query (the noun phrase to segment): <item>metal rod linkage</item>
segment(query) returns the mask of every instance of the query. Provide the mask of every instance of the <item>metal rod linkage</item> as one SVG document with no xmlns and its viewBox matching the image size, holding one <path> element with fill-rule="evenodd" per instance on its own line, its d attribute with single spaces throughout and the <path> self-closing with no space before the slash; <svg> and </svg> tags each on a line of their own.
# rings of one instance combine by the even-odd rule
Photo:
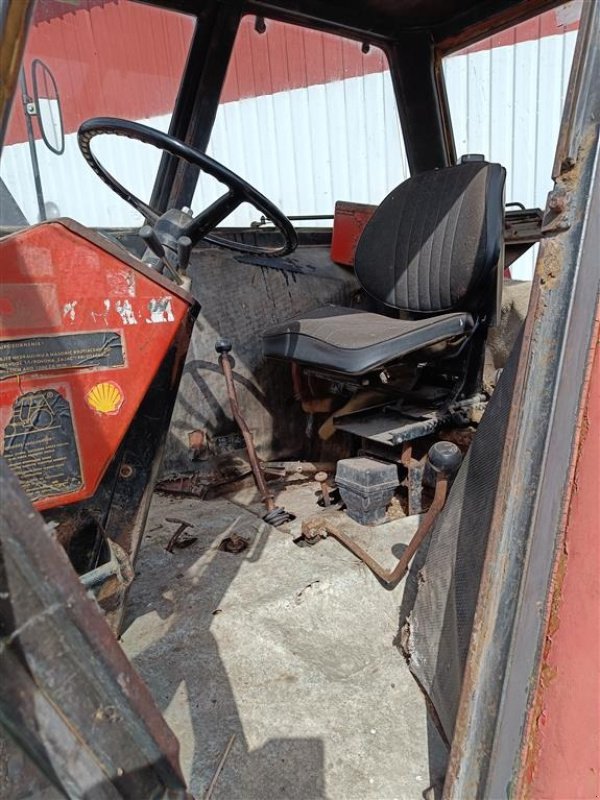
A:
<svg viewBox="0 0 600 800">
<path fill-rule="evenodd" d="M 431 528 L 434 522 L 445 503 L 448 487 L 448 477 L 442 474 L 437 478 L 434 498 L 430 507 L 424 516 L 417 530 L 393 570 L 389 571 L 384 568 L 361 547 L 346 535 L 343 531 L 326 519 L 314 519 L 305 521 L 302 526 L 302 534 L 308 541 L 329 535 L 335 538 L 361 560 L 383 583 L 392 588 L 403 578 L 407 571 L 409 563 Z"/>
<path fill-rule="evenodd" d="M 214 346 L 219 356 L 219 364 L 225 379 L 230 406 L 234 418 L 243 436 L 254 479 L 262 501 L 266 508 L 267 512 L 263 518 L 267 522 L 276 527 L 290 520 L 289 514 L 282 508 L 275 505 L 274 498 L 267 486 L 263 471 L 257 455 L 252 434 L 240 410 L 233 375 L 233 365 L 231 355 L 232 343 L 226 339 L 219 339 Z"/>
</svg>

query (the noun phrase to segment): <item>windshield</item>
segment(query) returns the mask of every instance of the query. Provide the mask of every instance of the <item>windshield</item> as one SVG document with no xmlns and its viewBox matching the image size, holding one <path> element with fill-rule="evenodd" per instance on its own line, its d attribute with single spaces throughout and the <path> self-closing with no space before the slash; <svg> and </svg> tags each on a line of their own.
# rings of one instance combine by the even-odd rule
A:
<svg viewBox="0 0 600 800">
<path fill-rule="evenodd" d="M 396 101 L 386 54 L 376 46 L 276 20 L 245 16 L 238 30 L 207 153 L 241 175 L 301 225 L 331 226 L 335 204 L 337 200 L 377 205 L 392 188 L 408 177 L 409 173 Z M 201 175 L 192 204 L 195 209 L 214 201 L 222 189 Z M 229 218 L 229 224 L 243 226 L 259 220 L 261 215 L 247 204 L 238 208 Z"/>
<path fill-rule="evenodd" d="M 84 161 L 77 144 L 77 130 L 82 121 L 95 116 L 113 116 L 139 121 L 161 130 L 167 131 L 196 23 L 193 17 L 127 0 L 38 0 L 23 62 L 20 85 L 15 96 L 0 166 L 0 226 L 31 224 L 58 216 L 69 216 L 86 225 L 104 227 L 127 227 L 142 224 L 142 217 L 101 182 Z M 117 180 L 140 197 L 149 199 L 160 159 L 160 150 L 119 137 L 105 136 L 94 142 L 94 151 Z"/>
</svg>

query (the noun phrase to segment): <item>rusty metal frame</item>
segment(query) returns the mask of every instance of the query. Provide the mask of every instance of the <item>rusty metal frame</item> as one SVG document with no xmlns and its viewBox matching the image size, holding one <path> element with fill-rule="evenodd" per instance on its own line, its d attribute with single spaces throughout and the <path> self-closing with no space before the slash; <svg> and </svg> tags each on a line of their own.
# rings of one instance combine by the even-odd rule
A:
<svg viewBox="0 0 600 800">
<path fill-rule="evenodd" d="M 515 796 L 523 766 L 526 724 L 533 702 L 552 590 L 551 577 L 562 533 L 564 507 L 569 495 L 569 478 L 589 348 L 593 332 L 600 286 L 598 255 L 600 248 L 600 48 L 592 43 L 592 52 L 582 43 L 577 49 L 571 80 L 573 103 L 565 109 L 560 142 L 579 140 L 574 162 L 562 159 L 553 195 L 564 199 L 559 205 L 550 202 L 545 240 L 540 250 L 525 331 L 488 546 L 444 793 L 444 799 Z M 600 42 L 600 6 L 587 3 L 579 35 L 580 43 Z"/>
<path fill-rule="evenodd" d="M 565 0 L 526 0 L 512 4 L 493 2 L 493 0 L 488 1 L 455 16 L 447 22 L 437 26 L 434 32 L 435 44 L 440 53 L 444 56 L 473 44 L 482 39 L 496 34 L 508 28 L 519 24 L 562 4 Z"/>
<path fill-rule="evenodd" d="M 19 78 L 22 58 L 26 43 L 28 29 L 35 4 L 34 0 L 21 0 L 17 2 L 3 2 L 0 11 L 0 154 L 1 152 L 11 111 L 13 98 Z"/>
<path fill-rule="evenodd" d="M 102 800 L 121 797 L 190 800 L 178 761 L 178 743 L 163 718 L 150 693 L 125 656 L 96 603 L 88 595 L 62 549 L 31 504 L 4 460 L 0 458 L 0 679 L 0 727 L 31 759 L 16 778 L 28 783 L 41 775 L 63 796 Z M 0 794 L 7 798 L 9 788 L 2 784 Z"/>
</svg>

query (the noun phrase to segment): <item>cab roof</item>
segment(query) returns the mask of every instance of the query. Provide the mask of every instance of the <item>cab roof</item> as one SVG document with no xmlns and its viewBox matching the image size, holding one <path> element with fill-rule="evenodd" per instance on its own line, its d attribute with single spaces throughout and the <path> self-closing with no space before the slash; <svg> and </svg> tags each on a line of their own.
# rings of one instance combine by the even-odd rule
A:
<svg viewBox="0 0 600 800">
<path fill-rule="evenodd" d="M 561 4 L 561 0 L 351 0 L 248 0 L 242 3 L 230 2 L 232 13 L 247 13 L 299 23 L 355 37 L 378 41 L 393 41 L 411 32 L 429 31 L 433 43 L 444 49 L 452 49 L 505 28 Z M 210 10 L 217 0 L 145 0 L 153 3 L 200 15 Z"/>
</svg>

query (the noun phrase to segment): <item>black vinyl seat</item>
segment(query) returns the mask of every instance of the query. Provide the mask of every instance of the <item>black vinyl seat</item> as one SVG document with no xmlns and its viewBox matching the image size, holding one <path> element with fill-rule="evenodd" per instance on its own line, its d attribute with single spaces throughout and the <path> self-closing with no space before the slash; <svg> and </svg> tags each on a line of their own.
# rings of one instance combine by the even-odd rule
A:
<svg viewBox="0 0 600 800">
<path fill-rule="evenodd" d="M 266 354 L 309 364 L 318 365 L 326 369 L 351 375 L 361 375 L 430 345 L 455 337 L 462 336 L 473 328 L 473 320 L 470 314 L 460 312 L 425 318 L 415 321 L 390 318 L 382 315 L 333 305 L 329 305 L 310 312 L 306 312 L 279 325 L 273 325 L 264 335 L 264 346 Z"/>
<path fill-rule="evenodd" d="M 455 339 L 487 325 L 497 306 L 502 277 L 505 169 L 499 165 L 486 162 L 480 157 L 470 157 L 459 165 L 420 174 L 410 178 L 395 189 L 384 199 L 365 228 L 356 250 L 355 263 L 356 276 L 366 292 L 393 311 L 408 312 L 413 319 L 403 319 L 336 306 L 326 306 L 272 326 L 264 332 L 264 354 L 343 374 L 359 375 L 399 360 L 409 354 L 443 341 Z"/>
</svg>

